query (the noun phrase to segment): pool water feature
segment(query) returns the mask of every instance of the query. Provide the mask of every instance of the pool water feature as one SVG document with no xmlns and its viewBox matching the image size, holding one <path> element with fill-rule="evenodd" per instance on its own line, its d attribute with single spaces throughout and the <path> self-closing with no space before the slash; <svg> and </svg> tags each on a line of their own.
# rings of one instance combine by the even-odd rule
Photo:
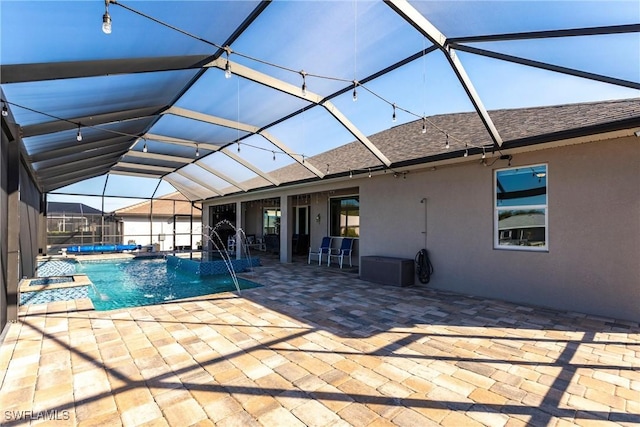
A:
<svg viewBox="0 0 640 427">
<path fill-rule="evenodd" d="M 217 255 L 214 253 L 203 253 L 203 257 L 195 259 L 190 259 L 182 257 L 170 255 L 166 257 L 168 268 L 174 267 L 200 276 L 228 274 L 250 270 L 252 267 L 260 265 L 260 259 L 255 257 L 238 259 Z"/>
<path fill-rule="evenodd" d="M 95 309 L 100 311 L 162 303 L 173 300 L 223 292 L 236 290 L 236 285 L 230 273 L 206 276 L 195 274 L 170 265 L 163 259 L 133 259 L 84 262 L 76 267 L 78 272 L 86 274 L 94 285 L 89 288 L 89 297 L 92 301 Z M 240 289 L 247 289 L 256 287 L 261 285 L 245 279 L 237 278 Z"/>
</svg>

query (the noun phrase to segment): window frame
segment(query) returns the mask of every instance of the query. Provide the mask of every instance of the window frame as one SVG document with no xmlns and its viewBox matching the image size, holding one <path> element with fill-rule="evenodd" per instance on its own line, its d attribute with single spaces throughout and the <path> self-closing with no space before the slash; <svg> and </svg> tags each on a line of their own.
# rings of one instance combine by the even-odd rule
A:
<svg viewBox="0 0 640 427">
<path fill-rule="evenodd" d="M 274 207 L 262 207 L 262 230 L 263 236 L 270 234 L 280 235 L 280 231 L 281 223 L 282 212 L 279 206 Z M 274 211 L 274 215 L 269 215 L 269 211 Z M 273 231 L 273 233 L 268 233 L 268 231 Z M 273 218 L 273 223 L 271 222 L 271 218 Z"/>
<path fill-rule="evenodd" d="M 536 252 L 549 252 L 549 168 L 548 163 L 537 163 L 535 164 L 495 169 L 492 174 L 493 178 L 492 190 L 493 192 L 493 249 L 498 250 L 506 250 Z M 533 169 L 539 167 L 544 167 L 545 191 L 545 204 L 532 204 L 509 206 L 498 206 L 498 193 L 497 189 L 498 181 L 498 173 L 512 170 Z M 512 245 L 500 244 L 500 236 L 499 221 L 500 213 L 508 210 L 521 210 L 525 211 L 540 210 L 544 211 L 544 245 L 540 246 L 516 245 Z"/>
<path fill-rule="evenodd" d="M 332 214 L 331 209 L 333 201 L 338 200 L 357 199 L 358 203 L 358 213 L 360 208 L 360 199 L 359 194 L 350 194 L 344 195 L 329 197 L 328 208 L 328 219 L 327 223 L 328 229 L 328 236 L 335 238 L 349 238 L 360 239 L 360 226 L 359 222 L 357 226 L 358 232 L 358 236 L 355 237 L 346 235 L 342 237 L 340 234 L 336 235 L 333 234 Z M 345 229 L 349 228 L 348 222 Z M 360 216 L 358 214 L 358 219 Z"/>
</svg>

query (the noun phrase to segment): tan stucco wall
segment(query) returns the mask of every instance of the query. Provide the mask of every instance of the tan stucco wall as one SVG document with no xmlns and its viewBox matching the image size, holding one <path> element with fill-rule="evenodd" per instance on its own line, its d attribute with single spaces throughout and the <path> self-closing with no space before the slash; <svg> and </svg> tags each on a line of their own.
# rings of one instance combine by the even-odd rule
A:
<svg viewBox="0 0 640 427">
<path fill-rule="evenodd" d="M 507 167 L 507 161 L 498 160 L 492 167 L 485 167 L 476 160 L 466 164 L 407 174 L 406 179 L 383 175 L 360 181 L 361 224 L 360 255 L 382 255 L 412 258 L 425 244 L 425 205 L 419 201 L 427 197 L 427 246 L 436 271 L 428 286 L 460 292 L 623 319 L 640 321 L 640 139 L 632 137 L 603 142 L 582 144 L 513 155 L 512 166 L 548 163 L 549 252 L 525 252 L 493 249 L 493 169 Z"/>
</svg>

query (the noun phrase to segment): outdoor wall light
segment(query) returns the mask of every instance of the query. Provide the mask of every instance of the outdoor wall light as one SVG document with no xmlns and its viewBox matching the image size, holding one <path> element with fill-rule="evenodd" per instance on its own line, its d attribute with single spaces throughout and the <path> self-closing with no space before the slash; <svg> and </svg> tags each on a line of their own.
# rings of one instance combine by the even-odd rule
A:
<svg viewBox="0 0 640 427">
<path fill-rule="evenodd" d="M 105 12 L 103 16 L 103 18 L 102 31 L 106 34 L 111 34 L 112 30 L 111 23 L 112 21 L 108 11 L 108 7 L 110 0 L 105 0 Z"/>
<path fill-rule="evenodd" d="M 319 212 L 316 216 L 315 221 L 318 223 L 320 223 L 321 219 L 321 215 Z"/>
</svg>

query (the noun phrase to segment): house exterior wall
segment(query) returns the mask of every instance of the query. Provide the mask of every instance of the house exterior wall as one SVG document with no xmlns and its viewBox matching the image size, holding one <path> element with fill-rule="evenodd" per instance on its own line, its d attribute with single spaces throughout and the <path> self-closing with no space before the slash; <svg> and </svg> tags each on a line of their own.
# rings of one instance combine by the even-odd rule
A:
<svg viewBox="0 0 640 427">
<path fill-rule="evenodd" d="M 440 289 L 616 318 L 640 321 L 640 140 L 632 137 L 515 154 L 511 166 L 526 166 L 539 163 L 548 164 L 549 252 L 536 252 L 493 249 L 493 169 L 507 167 L 507 162 L 499 159 L 492 167 L 485 167 L 477 161 L 418 173 L 409 173 L 405 179 L 383 175 L 360 181 L 361 224 L 360 256 L 375 255 L 413 258 L 420 249 L 427 246 L 435 271 L 428 286 Z"/>
<path fill-rule="evenodd" d="M 144 245 L 158 244 L 161 251 L 168 250 L 172 250 L 174 246 L 173 233 L 174 224 L 172 220 L 164 219 L 155 219 L 151 224 L 147 218 L 123 218 L 123 244 L 132 241 L 139 245 Z M 199 218 L 194 218 L 193 223 L 193 243 L 190 236 L 190 221 L 186 220 L 178 220 L 176 226 L 176 240 L 175 245 L 180 246 L 188 246 L 193 245 L 194 250 L 202 239 L 201 232 L 202 228 L 202 224 Z M 160 242 L 159 238 L 159 234 L 164 234 L 165 240 Z M 152 227 L 152 233 L 150 236 L 150 223 Z"/>
<path fill-rule="evenodd" d="M 548 184 L 548 251 L 494 249 L 494 170 L 508 168 L 508 161 L 487 157 L 489 166 L 484 166 L 477 158 L 461 163 L 409 171 L 406 175 L 375 174 L 370 178 L 361 175 L 347 180 L 322 181 L 299 188 L 279 188 L 261 193 L 260 197 L 310 195 L 310 246 L 316 248 L 329 229 L 327 223 L 329 198 L 343 194 L 360 194 L 360 235 L 355 245 L 356 252 L 354 262 L 361 256 L 387 256 L 413 259 L 420 249 L 427 247 L 435 270 L 427 286 L 450 291 L 640 322 L 640 138 L 626 137 L 601 141 L 547 148 L 513 150 L 512 167 L 546 164 Z M 224 199 L 225 203 L 240 200 L 248 202 L 257 196 L 250 193 Z M 257 219 L 248 214 L 245 218 L 250 223 Z M 321 217 L 319 224 L 315 220 L 318 213 Z"/>
</svg>

